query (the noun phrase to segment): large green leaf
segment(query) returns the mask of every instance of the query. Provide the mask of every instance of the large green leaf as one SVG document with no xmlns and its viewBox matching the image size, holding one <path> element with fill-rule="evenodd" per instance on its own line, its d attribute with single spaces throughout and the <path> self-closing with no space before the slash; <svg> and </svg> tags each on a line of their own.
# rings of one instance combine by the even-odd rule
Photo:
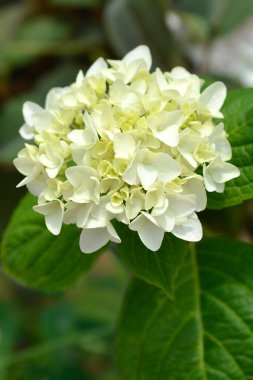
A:
<svg viewBox="0 0 253 380">
<path fill-rule="evenodd" d="M 88 255 L 82 254 L 79 248 L 79 240 L 80 230 L 73 226 L 64 226 L 59 236 L 55 237 L 46 229 L 44 222 L 44 218 L 40 215 L 33 211 L 32 207 L 35 203 L 35 199 L 31 196 L 27 195 L 23 199 L 15 211 L 5 232 L 3 239 L 1 255 L 3 266 L 3 270 L 12 277 L 24 284 L 37 289 L 47 291 L 60 291 L 76 283 L 82 274 L 90 268 L 92 264 L 97 258 L 97 254 Z"/>
<path fill-rule="evenodd" d="M 248 199 L 253 198 L 253 89 L 247 88 L 249 89 L 241 89 L 230 91 L 223 108 L 225 128 L 229 136 L 229 140 L 232 146 L 233 157 L 231 162 L 239 168 L 241 173 L 240 177 L 227 183 L 225 188 L 225 192 L 221 194 L 213 193 L 209 193 L 208 200 L 208 207 L 217 209 L 231 206 L 239 204 L 243 201 Z"/>
<path fill-rule="evenodd" d="M 136 276 L 150 284 L 157 286 L 167 293 L 168 296 L 173 298 L 174 294 L 174 283 L 187 252 L 187 247 L 186 242 L 173 236 L 172 234 L 166 233 L 161 247 L 158 252 L 153 252 L 145 247 L 139 238 L 137 233 L 130 230 L 121 224 L 118 229 L 122 238 L 122 243 L 117 245 L 117 249 L 120 253 L 121 258 L 124 263 Z"/>
<path fill-rule="evenodd" d="M 197 254 L 192 250 L 185 261 L 176 282 L 176 288 L 175 301 L 171 301 L 161 290 L 135 279 L 128 290 L 123 306 L 120 320 L 117 345 L 119 365 L 123 375 L 122 379 L 133 380 L 151 380 L 155 379 L 182 380 L 253 380 L 253 247 L 239 242 L 234 242 L 226 239 L 210 238 L 200 243 L 197 250 Z"/>
</svg>

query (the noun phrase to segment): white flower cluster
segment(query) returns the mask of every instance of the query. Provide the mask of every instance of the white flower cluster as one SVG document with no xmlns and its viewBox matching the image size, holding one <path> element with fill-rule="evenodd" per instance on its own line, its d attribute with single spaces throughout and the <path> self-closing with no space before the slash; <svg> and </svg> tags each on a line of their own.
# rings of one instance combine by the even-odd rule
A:
<svg viewBox="0 0 253 380">
<path fill-rule="evenodd" d="M 117 243 L 121 241 L 111 221 L 115 219 L 128 225 L 130 229 L 136 231 L 145 246 L 154 251 L 160 248 L 165 231 L 188 241 L 199 241 L 202 236 L 202 228 L 196 213 L 206 208 L 206 191 L 224 192 L 224 182 L 239 176 L 239 170 L 227 161 L 231 159 L 231 149 L 222 123 L 215 125 L 213 118 L 223 118 L 220 109 L 226 96 L 226 89 L 223 83 L 216 82 L 201 92 L 202 80 L 181 67 L 176 67 L 170 72 L 162 72 L 159 68 L 150 73 L 151 57 L 148 47 L 141 45 L 130 52 L 121 60 L 105 60 L 100 58 L 92 65 L 85 75 L 80 71 L 75 82 L 68 87 L 51 89 L 47 95 L 45 109 L 31 102 L 25 102 L 23 109 L 25 123 L 19 131 L 25 140 L 34 140 L 33 144 L 26 144 L 14 161 L 15 166 L 25 177 L 18 186 L 26 185 L 29 191 L 39 198 L 34 210 L 43 215 L 48 229 L 55 235 L 59 234 L 62 224 L 75 224 L 82 229 L 80 237 L 80 247 L 83 252 L 89 253 L 97 250 L 110 240 Z"/>
</svg>

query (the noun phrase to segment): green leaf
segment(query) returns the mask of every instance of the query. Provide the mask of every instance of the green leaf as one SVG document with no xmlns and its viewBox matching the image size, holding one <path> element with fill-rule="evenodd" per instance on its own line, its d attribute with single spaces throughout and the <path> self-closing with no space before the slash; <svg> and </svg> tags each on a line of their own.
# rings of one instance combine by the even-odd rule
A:
<svg viewBox="0 0 253 380">
<path fill-rule="evenodd" d="M 210 238 L 200 243 L 197 249 L 197 254 L 192 250 L 185 261 L 176 282 L 176 288 L 175 301 L 170 300 L 165 293 L 156 288 L 136 279 L 132 282 L 126 295 L 122 309 L 117 340 L 118 362 L 124 379 L 151 380 L 155 379 L 180 380 L 253 380 L 253 371 L 253 251 L 252 246 L 224 239 Z"/>
<path fill-rule="evenodd" d="M 186 242 L 173 236 L 172 234 L 166 233 L 161 247 L 158 252 L 153 252 L 145 247 L 139 238 L 137 233 L 130 230 L 121 223 L 117 228 L 117 229 L 122 237 L 122 244 L 117 245 L 117 249 L 124 264 L 139 278 L 150 284 L 158 287 L 165 291 L 167 295 L 172 298 L 174 297 L 174 283 L 187 252 L 187 247 Z"/>
<path fill-rule="evenodd" d="M 105 23 L 106 29 L 109 39 L 119 56 L 123 55 L 140 44 L 147 44 L 151 50 L 155 65 L 168 69 L 180 63 L 181 59 L 179 48 L 180 47 L 171 34 L 165 23 L 165 11 L 163 7 L 163 1 L 143 0 L 121 0 L 123 1 L 113 0 L 108 3 L 105 14 Z"/>
<path fill-rule="evenodd" d="M 33 211 L 32 207 L 35 203 L 35 199 L 31 196 L 27 194 L 23 199 L 15 211 L 5 232 L 3 239 L 1 255 L 4 271 L 19 282 L 33 288 L 45 291 L 61 291 L 76 283 L 82 274 L 90 269 L 91 266 L 98 256 L 98 254 L 86 255 L 81 253 L 79 247 L 79 239 L 80 231 L 74 226 L 64 226 L 59 236 L 55 237 L 45 228 L 44 218 L 40 215 Z"/>
<path fill-rule="evenodd" d="M 218 209 L 239 204 L 248 199 L 253 198 L 253 89 L 247 88 L 249 89 L 240 89 L 229 92 L 225 104 L 223 108 L 225 128 L 228 134 L 228 137 L 231 144 L 233 157 L 231 162 L 239 168 L 241 175 L 237 179 L 230 181 L 226 184 L 225 190 L 223 194 L 211 193 L 208 194 L 208 208 Z"/>
</svg>

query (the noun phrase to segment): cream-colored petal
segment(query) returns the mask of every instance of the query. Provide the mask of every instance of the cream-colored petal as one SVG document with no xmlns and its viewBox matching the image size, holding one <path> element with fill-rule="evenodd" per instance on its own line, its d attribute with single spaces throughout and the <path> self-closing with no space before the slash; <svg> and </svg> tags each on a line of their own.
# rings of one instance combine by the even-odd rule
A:
<svg viewBox="0 0 253 380">
<path fill-rule="evenodd" d="M 64 206 L 62 202 L 58 200 L 55 200 L 44 204 L 33 206 L 33 209 L 37 212 L 45 216 L 45 222 L 48 229 L 52 234 L 57 235 L 60 233 L 62 225 L 64 209 Z"/>
<path fill-rule="evenodd" d="M 38 104 L 28 101 L 26 101 L 23 106 L 23 110 L 22 108 L 24 118 L 27 125 L 32 126 L 34 126 L 34 122 L 33 117 L 35 114 L 43 111 L 43 108 L 38 105 Z"/>
<path fill-rule="evenodd" d="M 137 232 L 141 240 L 146 247 L 152 251 L 157 251 L 161 246 L 163 240 L 164 234 L 164 230 L 158 226 L 158 224 L 156 221 L 150 214 L 144 212 L 140 215 L 129 224 L 129 228 L 134 231 L 138 231 Z"/>
<path fill-rule="evenodd" d="M 201 95 L 199 99 L 199 102 L 201 109 L 206 110 L 214 117 L 222 117 L 222 114 L 219 112 L 223 104 L 226 97 L 227 92 L 226 87 L 223 82 L 215 82 L 205 89 Z"/>
<path fill-rule="evenodd" d="M 89 77 L 98 75 L 103 70 L 107 68 L 107 64 L 105 60 L 104 59 L 100 57 L 95 61 L 87 71 L 86 73 L 86 77 Z"/>
<path fill-rule="evenodd" d="M 184 223 L 176 225 L 171 232 L 172 232 L 172 234 L 181 239 L 188 241 L 196 242 L 201 240 L 203 235 L 202 226 L 196 214 L 194 212 Z"/>
<path fill-rule="evenodd" d="M 114 139 L 113 140 L 114 146 L 115 158 L 121 158 L 125 159 L 132 158 L 134 154 L 135 148 L 135 143 L 134 139 L 130 134 L 126 133 L 118 133 L 114 135 Z"/>
<path fill-rule="evenodd" d="M 124 56 L 123 61 L 127 63 L 128 64 L 133 62 L 137 60 L 142 60 L 145 62 L 146 66 L 146 70 L 150 70 L 152 63 L 152 59 L 151 55 L 150 50 L 147 45 L 140 45 L 132 50 Z"/>
<path fill-rule="evenodd" d="M 158 174 L 157 170 L 151 165 L 153 164 L 143 164 L 141 163 L 137 165 L 137 171 L 140 181 L 142 185 L 145 190 L 148 190 L 155 181 L 156 181 Z"/>
</svg>

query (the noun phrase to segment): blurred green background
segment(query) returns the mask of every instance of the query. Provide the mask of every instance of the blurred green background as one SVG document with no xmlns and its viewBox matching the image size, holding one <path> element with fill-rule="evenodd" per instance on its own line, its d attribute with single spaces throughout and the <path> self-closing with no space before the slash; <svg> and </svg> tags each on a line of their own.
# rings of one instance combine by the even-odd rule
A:
<svg viewBox="0 0 253 380">
<path fill-rule="evenodd" d="M 42 105 L 47 91 L 54 86 L 63 86 L 73 82 L 79 69 L 85 70 L 98 57 L 120 58 L 132 48 L 142 43 L 149 45 L 156 65 L 167 71 L 176 65 L 182 65 L 201 76 L 209 83 L 216 79 L 221 79 L 231 88 L 242 86 L 253 86 L 253 4 L 252 0 L 151 0 L 34 0 L 12 1 L 0 0 L 0 169 L 1 173 L 0 200 L 0 235 L 2 234 L 12 211 L 25 190 L 14 188 L 20 179 L 11 162 L 23 144 L 17 133 L 22 123 L 22 105 L 25 100 L 31 100 Z M 81 379 L 108 380 L 118 379 L 113 353 L 115 326 L 121 301 L 128 279 L 128 275 L 115 256 L 108 252 L 99 259 L 91 273 L 83 279 L 79 286 L 63 294 L 45 295 L 23 288 L 0 272 L 0 380 L 17 380 L 77 380 Z M 206 212 L 200 217 L 206 221 L 207 231 L 211 228 L 246 241 L 252 241 L 252 203 L 248 202 L 242 206 L 219 212 Z"/>
</svg>

